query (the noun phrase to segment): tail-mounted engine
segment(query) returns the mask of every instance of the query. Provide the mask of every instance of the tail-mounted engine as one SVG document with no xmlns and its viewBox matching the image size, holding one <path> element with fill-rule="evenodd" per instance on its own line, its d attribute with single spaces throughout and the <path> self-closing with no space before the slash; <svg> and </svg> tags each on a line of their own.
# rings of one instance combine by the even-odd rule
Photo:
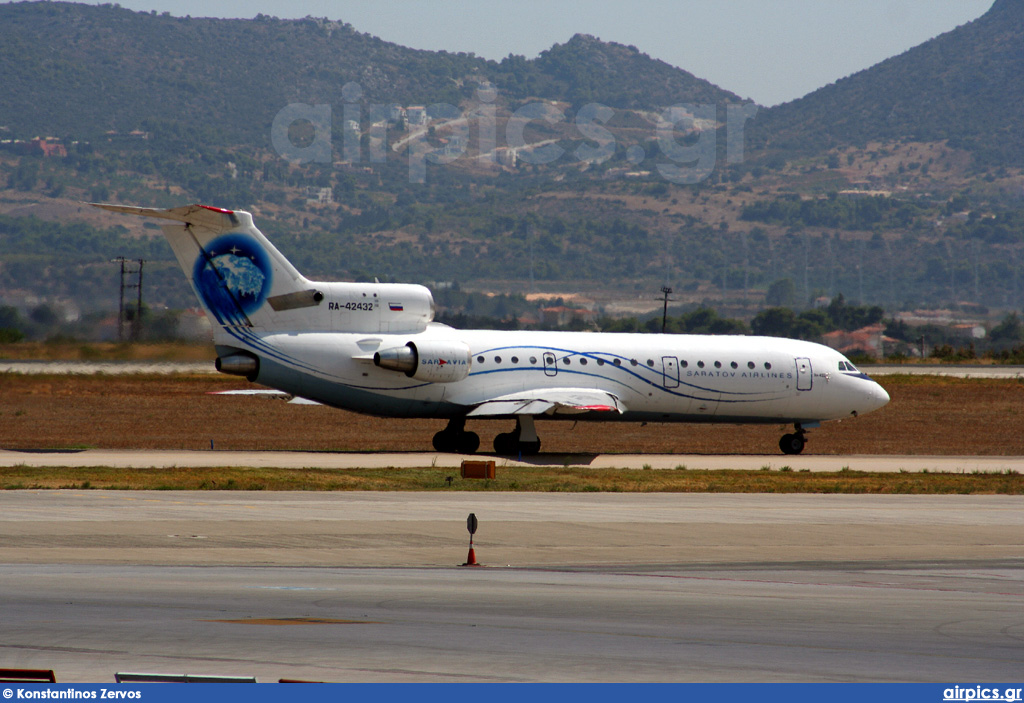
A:
<svg viewBox="0 0 1024 703">
<path fill-rule="evenodd" d="M 374 364 L 381 368 L 404 373 L 408 377 L 423 381 L 439 383 L 447 383 L 459 381 L 467 377 L 470 371 L 471 359 L 470 350 L 466 344 L 455 341 L 427 341 L 409 342 L 405 346 L 386 349 L 374 354 Z"/>
<path fill-rule="evenodd" d="M 259 359 L 247 352 L 237 352 L 218 357 L 215 362 L 216 371 L 227 374 L 242 376 L 246 377 L 250 382 L 255 381 L 259 374 Z"/>
</svg>

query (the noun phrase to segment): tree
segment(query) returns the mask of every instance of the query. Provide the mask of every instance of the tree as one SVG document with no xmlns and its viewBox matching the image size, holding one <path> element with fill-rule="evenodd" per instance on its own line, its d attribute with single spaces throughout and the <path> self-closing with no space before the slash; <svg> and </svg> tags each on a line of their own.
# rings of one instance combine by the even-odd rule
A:
<svg viewBox="0 0 1024 703">
<path fill-rule="evenodd" d="M 773 307 L 760 311 L 751 322 L 751 329 L 755 335 L 783 337 L 789 337 L 796 322 L 796 317 L 792 309 L 781 307 Z"/>
<path fill-rule="evenodd" d="M 1008 348 L 1024 342 L 1024 324 L 1016 312 L 1009 314 L 996 326 L 992 330 L 989 337 L 993 347 L 998 348 Z"/>
<path fill-rule="evenodd" d="M 796 288 L 794 282 L 789 278 L 774 281 L 769 287 L 766 296 L 766 301 L 768 305 L 776 307 L 781 306 L 791 306 L 795 303 L 796 297 Z"/>
<path fill-rule="evenodd" d="M 0 306 L 0 343 L 12 343 L 21 341 L 24 337 L 24 333 L 22 330 L 24 323 L 17 309 L 11 306 Z"/>
</svg>

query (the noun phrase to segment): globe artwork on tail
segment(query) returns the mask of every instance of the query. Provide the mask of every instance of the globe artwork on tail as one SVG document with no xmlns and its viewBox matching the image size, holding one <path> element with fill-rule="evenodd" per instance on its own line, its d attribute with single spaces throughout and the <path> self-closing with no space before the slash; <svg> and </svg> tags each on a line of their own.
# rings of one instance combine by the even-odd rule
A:
<svg viewBox="0 0 1024 703">
<path fill-rule="evenodd" d="M 248 324 L 247 315 L 258 309 L 266 299 L 272 285 L 272 269 L 267 254 L 252 238 L 238 234 L 229 234 L 210 242 L 196 260 L 193 272 L 193 280 L 197 291 L 208 308 L 221 324 Z"/>
</svg>

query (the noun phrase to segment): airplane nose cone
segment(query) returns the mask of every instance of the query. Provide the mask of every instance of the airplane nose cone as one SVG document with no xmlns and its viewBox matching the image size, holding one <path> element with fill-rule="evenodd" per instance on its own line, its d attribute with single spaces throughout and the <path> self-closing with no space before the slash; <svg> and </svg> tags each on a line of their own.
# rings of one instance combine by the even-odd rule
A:
<svg viewBox="0 0 1024 703">
<path fill-rule="evenodd" d="M 882 407 L 890 401 L 890 397 L 886 391 L 878 383 L 872 383 L 873 386 L 868 393 L 868 399 L 869 405 L 867 412 L 873 411 Z"/>
</svg>

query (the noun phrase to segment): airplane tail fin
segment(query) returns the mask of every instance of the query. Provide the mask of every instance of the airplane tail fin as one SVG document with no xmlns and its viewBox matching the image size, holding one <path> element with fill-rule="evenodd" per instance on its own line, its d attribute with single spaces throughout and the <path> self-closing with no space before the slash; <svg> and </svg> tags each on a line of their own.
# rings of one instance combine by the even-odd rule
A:
<svg viewBox="0 0 1024 703">
<path fill-rule="evenodd" d="M 110 211 L 167 220 L 162 229 L 190 283 L 213 323 L 232 340 L 250 339 L 246 331 L 267 332 L 331 331 L 370 333 L 399 333 L 423 331 L 433 318 L 434 305 L 431 291 L 420 285 L 382 283 L 314 282 L 303 277 L 255 226 L 250 213 L 201 205 L 161 209 L 108 204 L 91 204 Z"/>
<path fill-rule="evenodd" d="M 162 209 L 93 203 L 95 207 L 117 212 L 172 221 L 161 227 L 196 294 L 213 321 L 223 327 L 245 327 L 274 328 L 274 312 L 318 305 L 322 296 L 269 241 L 255 226 L 250 213 L 200 205 Z"/>
</svg>

